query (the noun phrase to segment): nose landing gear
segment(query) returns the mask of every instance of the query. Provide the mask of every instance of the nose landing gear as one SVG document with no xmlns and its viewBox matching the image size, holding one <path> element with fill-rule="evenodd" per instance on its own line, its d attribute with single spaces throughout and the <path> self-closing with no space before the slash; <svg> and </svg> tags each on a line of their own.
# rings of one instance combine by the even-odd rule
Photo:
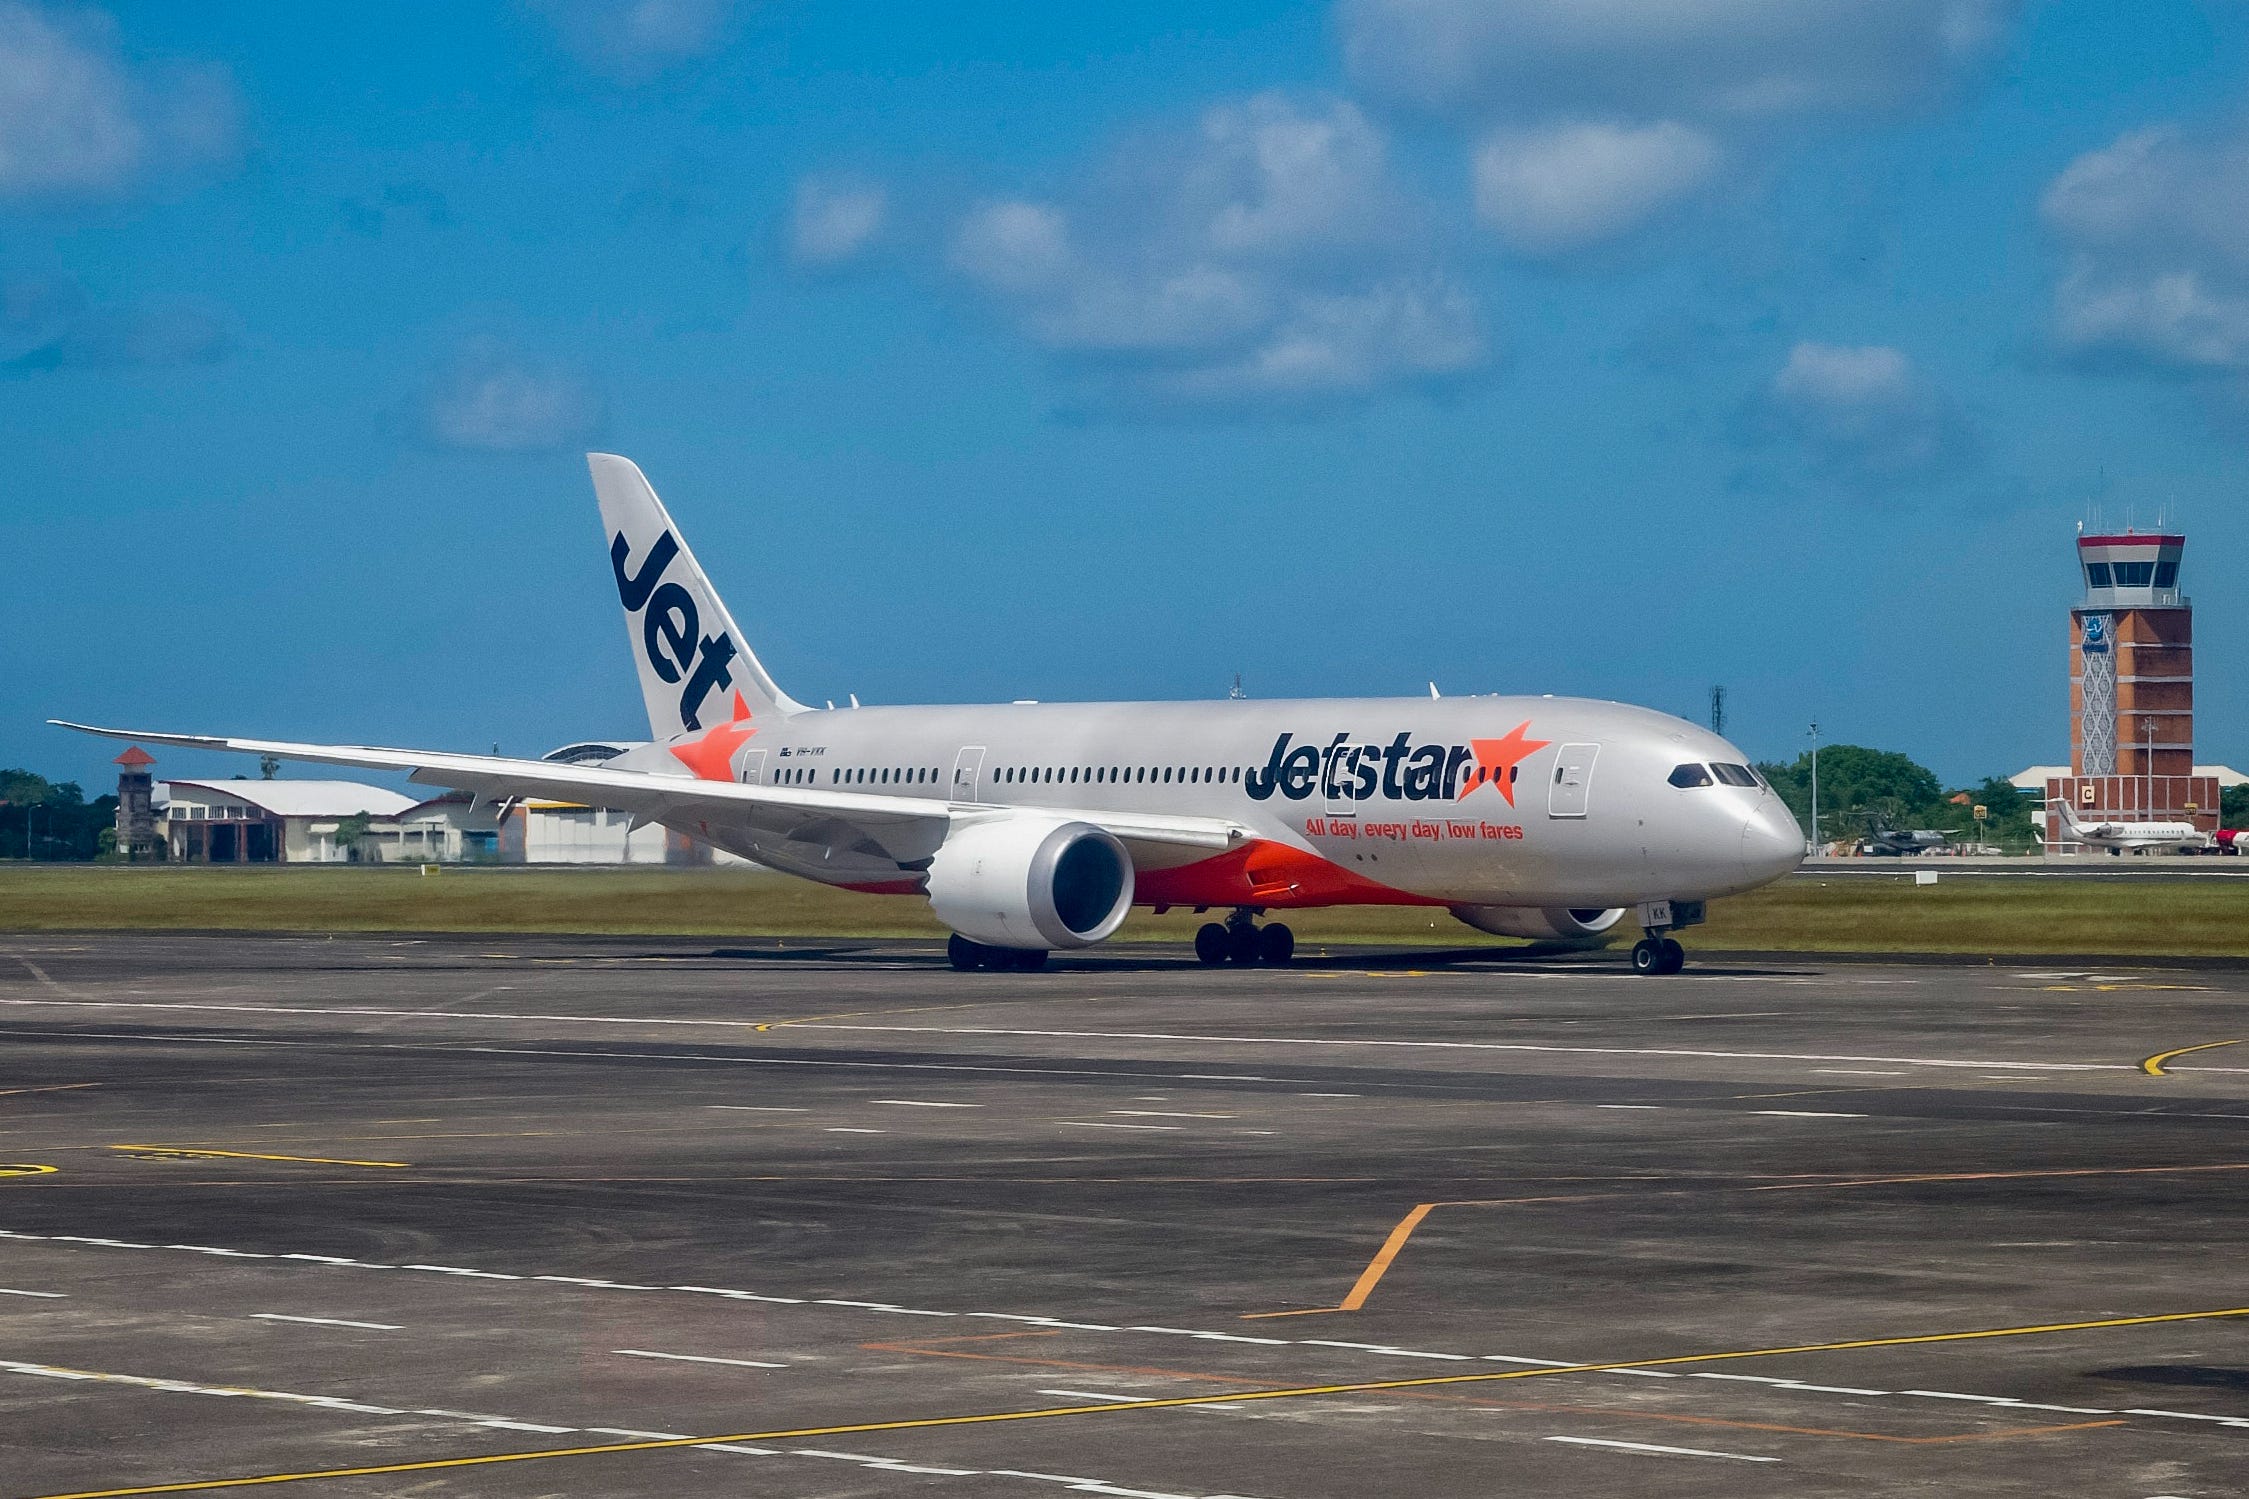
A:
<svg viewBox="0 0 2249 1499">
<path fill-rule="evenodd" d="M 1209 922 L 1198 929 L 1194 945 L 1198 961 L 1209 967 L 1231 962 L 1238 965 L 1284 965 L 1293 958 L 1294 938 L 1290 927 L 1276 921 L 1260 927 L 1255 924 L 1256 908 L 1237 908 L 1224 924 Z"/>
<path fill-rule="evenodd" d="M 1685 962 L 1685 951 L 1679 942 L 1667 935 L 1668 931 L 1702 923 L 1705 906 L 1699 901 L 1654 901 L 1641 903 L 1635 913 L 1646 935 L 1631 950 L 1632 971 L 1641 975 L 1668 975 L 1680 972 Z"/>
<path fill-rule="evenodd" d="M 1683 946 L 1673 939 L 1652 932 L 1633 947 L 1631 957 L 1633 972 L 1642 975 L 1665 975 L 1678 973 L 1684 966 L 1685 956 Z"/>
</svg>

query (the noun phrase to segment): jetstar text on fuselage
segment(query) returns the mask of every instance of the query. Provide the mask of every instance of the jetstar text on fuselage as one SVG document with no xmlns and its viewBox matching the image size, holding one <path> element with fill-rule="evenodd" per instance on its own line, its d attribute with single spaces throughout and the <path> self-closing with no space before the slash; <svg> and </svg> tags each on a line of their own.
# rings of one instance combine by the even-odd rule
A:
<svg viewBox="0 0 2249 1499">
<path fill-rule="evenodd" d="M 1303 800 L 1317 794 L 1329 800 L 1449 800 L 1490 784 L 1512 805 L 1515 765 L 1497 765 L 1468 745 L 1416 744 L 1408 732 L 1400 732 L 1386 743 L 1353 742 L 1347 732 L 1337 732 L 1324 745 L 1316 740 L 1299 742 L 1288 732 L 1276 738 L 1265 767 L 1251 770 L 1244 778 L 1244 789 L 1254 800 L 1268 800 L 1277 792 L 1288 800 Z M 1528 748 L 1544 748 L 1544 741 L 1531 741 Z M 1509 739 L 1519 741 L 1521 727 Z"/>
<path fill-rule="evenodd" d="M 700 729 L 700 708 L 712 690 L 733 685 L 730 664 L 739 649 L 728 633 L 699 637 L 701 620 L 693 595 L 680 583 L 663 581 L 663 575 L 680 550 L 674 535 L 667 529 L 656 539 L 636 573 L 628 571 L 629 542 L 621 532 L 613 537 L 610 554 L 621 602 L 629 615 L 640 615 L 642 648 L 653 670 L 666 683 L 684 683 L 679 702 L 679 716 L 688 729 Z"/>
</svg>

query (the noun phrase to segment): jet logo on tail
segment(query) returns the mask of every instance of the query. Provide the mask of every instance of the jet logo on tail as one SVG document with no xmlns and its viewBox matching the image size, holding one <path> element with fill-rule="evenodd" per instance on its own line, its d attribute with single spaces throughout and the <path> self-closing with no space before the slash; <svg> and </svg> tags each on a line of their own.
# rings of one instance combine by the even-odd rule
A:
<svg viewBox="0 0 2249 1499">
<path fill-rule="evenodd" d="M 665 683 L 684 683 L 679 702 L 680 719 L 688 729 L 699 729 L 701 705 L 712 691 L 733 685 L 730 664 L 738 650 L 729 633 L 699 637 L 700 614 L 691 591 L 677 582 L 662 581 L 664 574 L 679 552 L 679 543 L 668 529 L 657 538 L 636 571 L 627 568 L 631 547 L 622 531 L 613 537 L 610 553 L 620 600 L 629 615 L 641 615 L 641 644 L 649 665 Z"/>
</svg>

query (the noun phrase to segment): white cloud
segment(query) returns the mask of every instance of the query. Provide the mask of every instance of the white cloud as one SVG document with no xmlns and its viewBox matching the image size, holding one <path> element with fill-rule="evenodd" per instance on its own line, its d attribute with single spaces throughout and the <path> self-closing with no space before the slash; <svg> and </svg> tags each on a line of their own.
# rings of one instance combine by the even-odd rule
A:
<svg viewBox="0 0 2249 1499">
<path fill-rule="evenodd" d="M 1618 112 L 1745 119 L 1894 108 L 1934 96 L 1994 53 L 2020 0 L 1343 0 L 1339 15 L 1346 61 L 1354 77 L 1377 97 L 1430 111 L 1469 118 Z"/>
<path fill-rule="evenodd" d="M 1350 103 L 1267 94 L 1205 110 L 1193 131 L 1126 149 L 1107 170 L 1084 174 L 1067 201 L 1009 198 L 985 202 L 964 216 L 951 239 L 950 266 L 1102 398 L 1124 406 L 1280 407 L 1371 397 L 1386 389 L 1465 375 L 1488 356 L 1474 299 L 1434 266 L 1420 214 L 1392 177 L 1382 134 Z"/>
<path fill-rule="evenodd" d="M 2051 183 L 2040 204 L 2044 225 L 2068 256 L 2054 293 L 2053 336 L 2062 353 L 2084 362 L 2188 374 L 2249 375 L 2249 128 L 2207 138 L 2166 127 L 2128 133 L 2107 147 L 2079 157 Z"/>
<path fill-rule="evenodd" d="M 1722 151 L 1707 134 L 1673 121 L 1641 127 L 1587 121 L 1532 130 L 1502 130 L 1485 139 L 1472 164 L 1477 215 L 1518 252 L 1543 257 L 1576 250 L 1638 230 L 1700 191 L 1718 171 Z"/>
<path fill-rule="evenodd" d="M 238 102 L 225 72 L 208 66 L 176 63 L 129 68 L 121 55 L 114 23 L 98 13 L 56 11 L 12 0 L 0 0 L 0 199 L 113 194 L 148 174 L 221 160 L 234 152 L 238 134 Z"/>
<path fill-rule="evenodd" d="M 444 446 L 483 451 L 520 452 L 565 448 L 582 442 L 598 427 L 604 410 L 598 393 L 582 375 L 557 364 L 527 359 L 490 340 L 472 340 L 429 391 L 423 411 L 430 436 Z"/>
<path fill-rule="evenodd" d="M 1857 488 L 1879 489 L 1931 483 L 1953 475 L 1975 460 L 1979 444 L 1975 432 L 1956 406 L 1918 372 L 1904 352 L 1888 346 L 1846 346 L 1807 341 L 1796 344 L 1757 407 L 1759 435 L 1788 437 L 1798 443 L 1817 471 Z"/>
<path fill-rule="evenodd" d="M 553 26 L 566 48 L 589 68 L 625 83 L 645 83 L 680 64 L 715 50 L 723 41 L 734 6 L 733 0 L 528 0 L 529 5 Z"/>
<path fill-rule="evenodd" d="M 788 236 L 791 257 L 800 265 L 826 269 L 844 264 L 867 250 L 884 228 L 888 210 L 888 195 L 880 184 L 805 177 L 796 185 Z"/>
</svg>

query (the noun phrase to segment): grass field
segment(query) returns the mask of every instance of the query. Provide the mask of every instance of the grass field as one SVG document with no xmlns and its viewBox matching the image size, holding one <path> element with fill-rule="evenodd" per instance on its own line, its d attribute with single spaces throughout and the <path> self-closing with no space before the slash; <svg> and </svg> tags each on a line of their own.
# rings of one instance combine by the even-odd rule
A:
<svg viewBox="0 0 2249 1499">
<path fill-rule="evenodd" d="M 941 936 L 942 931 L 919 899 L 856 895 L 773 874 L 731 870 L 442 869 L 426 877 L 413 868 L 250 868 L 17 865 L 0 868 L 0 931 L 135 929 L 306 931 L 467 931 L 706 935 L 716 937 Z M 1928 887 L 1888 878 L 1792 878 L 1754 894 L 1712 904 L 1710 924 L 1687 935 L 1700 950 L 2249 956 L 2249 882 L 1953 878 Z M 1439 911 L 1342 907 L 1290 914 L 1301 945 L 1372 943 L 1451 947 L 1516 944 L 1475 933 Z M 1187 941 L 1201 919 L 1181 910 L 1159 918 L 1143 910 L 1130 917 L 1118 940 Z"/>
</svg>

